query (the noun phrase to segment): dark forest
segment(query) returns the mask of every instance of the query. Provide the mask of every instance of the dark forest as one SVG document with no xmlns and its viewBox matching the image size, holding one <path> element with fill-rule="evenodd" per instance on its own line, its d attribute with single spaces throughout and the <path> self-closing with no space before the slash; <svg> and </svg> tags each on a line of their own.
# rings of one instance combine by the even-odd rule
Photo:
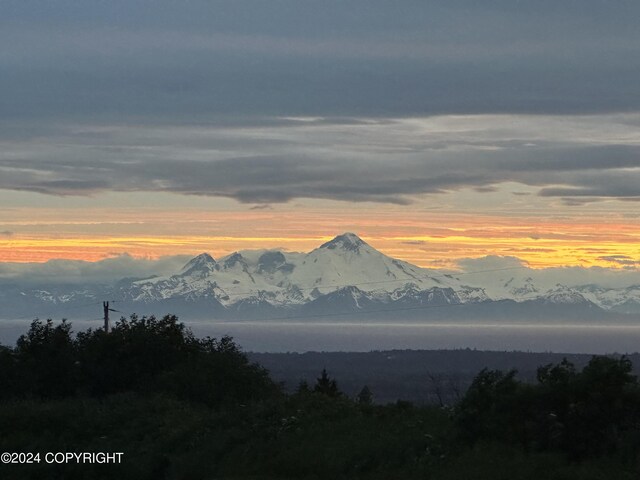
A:
<svg viewBox="0 0 640 480">
<path fill-rule="evenodd" d="M 273 380 L 265 368 L 251 360 L 231 338 L 196 338 L 174 315 L 161 318 L 133 316 L 119 321 L 109 333 L 93 329 L 74 335 L 68 322 L 35 321 L 14 346 L 0 349 L 0 450 L 4 452 L 123 452 L 121 464 L 3 464 L 1 478 L 128 479 L 326 479 L 349 478 L 378 479 L 394 478 L 471 479 L 637 479 L 640 447 L 640 388 L 629 357 L 592 357 L 579 367 L 567 359 L 539 366 L 533 378 L 523 378 L 514 370 L 482 369 L 454 400 L 439 398 L 427 405 L 402 400 L 382 403 L 371 386 L 363 385 L 355 392 L 345 392 L 329 368 L 289 389 Z"/>
</svg>

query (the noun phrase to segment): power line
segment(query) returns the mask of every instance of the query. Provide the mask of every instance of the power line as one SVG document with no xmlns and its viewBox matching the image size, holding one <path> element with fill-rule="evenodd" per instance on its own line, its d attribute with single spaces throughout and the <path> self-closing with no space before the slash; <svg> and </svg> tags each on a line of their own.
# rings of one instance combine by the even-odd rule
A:
<svg viewBox="0 0 640 480">
<path fill-rule="evenodd" d="M 76 305 L 70 306 L 65 309 L 66 311 L 71 310 L 97 305 L 101 304 L 100 300 L 95 302 L 80 305 Z M 41 316 L 51 316 L 48 314 L 46 315 L 27 315 L 19 317 L 14 317 L 11 319 L 15 320 L 19 320 L 29 318 L 38 318 Z"/>
</svg>

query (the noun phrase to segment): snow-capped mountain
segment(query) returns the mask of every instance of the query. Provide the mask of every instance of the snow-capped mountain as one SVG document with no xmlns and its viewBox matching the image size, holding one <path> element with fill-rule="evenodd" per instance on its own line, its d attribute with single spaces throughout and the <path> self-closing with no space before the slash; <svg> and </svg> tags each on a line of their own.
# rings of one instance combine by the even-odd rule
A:
<svg viewBox="0 0 640 480">
<path fill-rule="evenodd" d="M 605 309 L 618 312 L 632 314 L 640 314 L 640 285 L 634 285 L 626 287 L 613 289 L 590 284 L 575 287 L 575 291 L 579 292 L 583 297 Z"/>
<path fill-rule="evenodd" d="M 173 274 L 140 279 L 122 279 L 114 285 L 67 290 L 63 287 L 0 291 L 0 305 L 6 311 L 32 311 L 37 307 L 57 308 L 63 314 L 76 306 L 112 298 L 122 305 L 121 311 L 156 313 L 170 312 L 201 318 L 282 318 L 362 313 L 415 318 L 511 318 L 567 316 L 568 312 L 573 316 L 587 319 L 622 313 L 640 313 L 640 286 L 614 290 L 594 285 L 570 286 L 559 284 L 547 285 L 531 276 L 530 271 L 507 270 L 491 276 L 448 273 L 419 267 L 383 254 L 352 233 L 344 233 L 307 253 L 267 250 L 238 251 L 216 260 L 206 252 L 196 256 Z"/>
<path fill-rule="evenodd" d="M 540 297 L 540 300 L 547 304 L 583 305 L 593 304 L 594 303 L 586 299 L 583 295 L 568 287 L 558 284 L 556 287 L 547 291 L 544 296 Z"/>
<path fill-rule="evenodd" d="M 121 289 L 122 296 L 130 301 L 147 303 L 179 297 L 186 299 L 214 298 L 228 309 L 241 302 L 245 306 L 248 300 L 261 300 L 277 307 L 288 307 L 307 304 L 320 298 L 348 292 L 351 299 L 355 291 L 359 292 L 370 301 L 378 303 L 390 303 L 410 298 L 421 303 L 432 301 L 437 297 L 447 298 L 449 303 L 461 303 L 457 291 L 468 301 L 488 299 L 482 289 L 466 286 L 451 276 L 446 276 L 437 271 L 424 269 L 387 256 L 376 250 L 353 233 L 345 233 L 306 254 L 267 250 L 235 252 L 217 261 L 204 252 L 187 263 L 181 271 L 171 276 L 137 280 Z M 357 309 L 362 307 L 354 300 Z"/>
</svg>

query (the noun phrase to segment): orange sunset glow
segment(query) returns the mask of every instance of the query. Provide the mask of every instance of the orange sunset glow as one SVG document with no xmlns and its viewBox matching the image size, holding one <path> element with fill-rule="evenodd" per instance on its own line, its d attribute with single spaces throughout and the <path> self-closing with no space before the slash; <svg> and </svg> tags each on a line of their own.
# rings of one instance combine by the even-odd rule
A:
<svg viewBox="0 0 640 480">
<path fill-rule="evenodd" d="M 533 268 L 560 266 L 619 266 L 610 259 L 618 255 L 636 259 L 640 254 L 640 226 L 637 219 L 593 210 L 588 217 L 549 216 L 536 211 L 516 215 L 512 213 L 474 214 L 424 209 L 424 203 L 411 208 L 392 206 L 366 205 L 345 209 L 338 203 L 326 202 L 322 205 L 275 206 L 252 210 L 241 205 L 231 205 L 219 211 L 209 212 L 197 208 L 158 210 L 97 209 L 61 212 L 46 208 L 23 208 L 6 215 L 0 229 L 17 232 L 0 237 L 0 262 L 40 262 L 60 258 L 94 261 L 126 253 L 135 257 L 154 258 L 170 255 L 192 255 L 205 251 L 219 258 L 236 250 L 281 248 L 291 251 L 309 251 L 339 233 L 352 230 L 387 255 L 425 267 L 440 268 L 455 268 L 457 259 L 494 255 L 518 257 Z"/>
</svg>

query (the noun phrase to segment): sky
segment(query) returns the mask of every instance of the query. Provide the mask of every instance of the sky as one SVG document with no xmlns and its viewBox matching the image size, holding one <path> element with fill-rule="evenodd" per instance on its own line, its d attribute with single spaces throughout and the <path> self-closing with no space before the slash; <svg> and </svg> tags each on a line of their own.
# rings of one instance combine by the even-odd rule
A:
<svg viewBox="0 0 640 480">
<path fill-rule="evenodd" d="M 270 247 L 304 252 L 345 231 L 355 232 L 384 253 L 425 267 L 461 269 L 486 256 L 515 260 L 536 269 L 582 267 L 637 273 L 640 266 L 640 61 L 640 5 L 637 1 L 571 0 L 326 1 L 284 0 L 263 1 L 167 0 L 2 0 L 0 10 L 0 272 L 54 259 L 122 262 L 147 272 L 206 250 L 217 258 L 237 250 Z"/>
</svg>

